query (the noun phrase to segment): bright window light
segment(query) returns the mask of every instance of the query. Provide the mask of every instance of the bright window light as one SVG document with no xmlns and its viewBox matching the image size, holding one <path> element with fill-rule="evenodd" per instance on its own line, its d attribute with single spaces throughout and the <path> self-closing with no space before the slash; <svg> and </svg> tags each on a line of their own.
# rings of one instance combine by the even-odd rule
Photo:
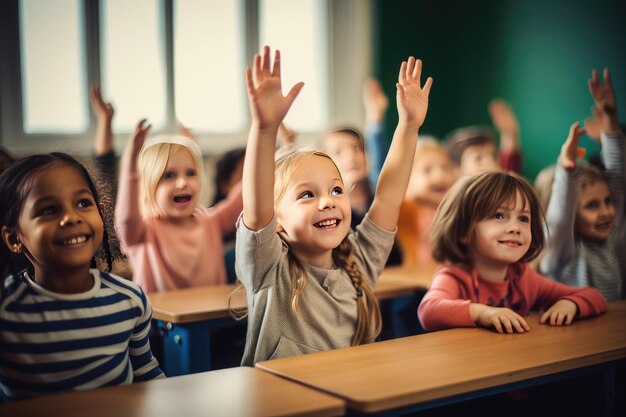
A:
<svg viewBox="0 0 626 417">
<path fill-rule="evenodd" d="M 21 0 L 19 4 L 20 11 L 21 61 L 21 74 L 23 105 L 23 128 L 26 133 L 82 133 L 88 128 L 88 112 L 85 64 L 84 60 L 82 2 L 78 0 L 57 0 L 53 2 L 32 0 Z"/>
<path fill-rule="evenodd" d="M 285 119 L 286 125 L 299 131 L 318 131 L 326 128 L 328 117 L 328 83 L 326 75 L 328 70 L 327 55 L 327 38 L 328 28 L 326 2 L 318 0 L 259 0 L 260 24 L 260 51 L 263 45 L 268 45 L 281 51 L 281 67 L 283 79 L 283 91 L 285 95 L 296 82 L 304 81 L 305 85 Z"/>
<path fill-rule="evenodd" d="M 179 0 L 174 3 L 174 47 L 175 101 L 177 117 L 182 124 L 196 132 L 235 132 L 243 129 L 247 118 L 247 108 L 245 98 L 244 70 L 245 66 L 244 11 L 242 1 L 205 0 Z"/>
<path fill-rule="evenodd" d="M 112 102 L 115 108 L 114 129 L 118 131 L 131 131 L 140 119 L 147 118 L 155 131 L 166 124 L 166 86 L 163 24 L 163 20 L 160 8 L 161 2 L 157 0 L 101 0 L 101 45 L 102 67 L 102 89 L 104 99 Z"/>
</svg>

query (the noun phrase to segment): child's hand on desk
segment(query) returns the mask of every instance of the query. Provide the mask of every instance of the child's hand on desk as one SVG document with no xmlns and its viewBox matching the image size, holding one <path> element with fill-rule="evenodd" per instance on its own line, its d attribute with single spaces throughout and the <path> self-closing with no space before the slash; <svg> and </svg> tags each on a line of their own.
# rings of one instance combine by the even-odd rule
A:
<svg viewBox="0 0 626 417">
<path fill-rule="evenodd" d="M 577 305 L 572 301 L 563 299 L 558 301 L 554 304 L 541 316 L 540 321 L 541 324 L 547 323 L 550 325 L 555 326 L 570 325 L 578 312 Z"/>
<path fill-rule="evenodd" d="M 530 330 L 530 328 L 523 317 L 508 308 L 503 308 L 491 307 L 479 304 L 471 304 L 471 308 L 470 311 L 475 323 L 482 327 L 489 328 L 493 327 L 500 333 L 516 333 L 514 332 L 523 333 Z"/>
</svg>

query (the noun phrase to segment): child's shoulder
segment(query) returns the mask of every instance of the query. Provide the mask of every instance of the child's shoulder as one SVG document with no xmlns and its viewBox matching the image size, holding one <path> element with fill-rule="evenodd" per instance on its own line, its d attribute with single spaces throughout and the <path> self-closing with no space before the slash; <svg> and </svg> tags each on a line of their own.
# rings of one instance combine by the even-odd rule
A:
<svg viewBox="0 0 626 417">
<path fill-rule="evenodd" d="M 118 292 L 125 293 L 129 295 L 133 294 L 142 298 L 146 297 L 143 290 L 139 285 L 134 282 L 114 274 L 96 269 L 92 269 L 91 271 L 94 276 L 98 276 L 103 286 L 111 289 Z"/>
</svg>

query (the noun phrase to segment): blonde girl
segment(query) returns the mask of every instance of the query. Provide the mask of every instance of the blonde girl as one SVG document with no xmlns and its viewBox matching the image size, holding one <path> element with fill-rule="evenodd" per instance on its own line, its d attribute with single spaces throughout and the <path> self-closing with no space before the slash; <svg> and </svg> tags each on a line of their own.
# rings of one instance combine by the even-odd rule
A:
<svg viewBox="0 0 626 417">
<path fill-rule="evenodd" d="M 437 211 L 432 229 L 433 256 L 437 261 L 448 264 L 435 275 L 432 285 L 419 306 L 418 315 L 423 328 L 428 331 L 457 327 L 479 326 L 496 329 L 500 333 L 522 333 L 531 330 L 523 316 L 534 310 L 544 310 L 539 322 L 558 326 L 571 324 L 574 318 L 582 318 L 603 313 L 607 307 L 606 301 L 595 288 L 578 288 L 555 282 L 533 271 L 527 264 L 539 255 L 544 246 L 543 215 L 535 191 L 526 180 L 514 174 L 488 172 L 459 180 L 445 197 Z"/>
<path fill-rule="evenodd" d="M 222 238 L 234 229 L 235 222 L 242 209 L 241 188 L 237 185 L 226 199 L 210 209 L 201 208 L 202 193 L 205 188 L 201 150 L 196 142 L 184 136 L 158 136 L 145 141 L 150 127 L 141 120 L 129 141 L 122 162 L 115 217 L 122 248 L 129 258 L 133 272 L 133 280 L 149 292 L 170 290 L 203 285 L 226 284 L 226 271 L 224 263 Z"/>
<path fill-rule="evenodd" d="M 382 170 L 376 195 L 368 214 L 353 233 L 350 228 L 351 212 L 346 188 L 337 167 L 327 155 L 319 152 L 295 152 L 274 160 L 276 137 L 279 126 L 304 83 L 297 83 L 285 97 L 281 94 L 280 55 L 277 50 L 270 70 L 270 47 L 265 47 L 262 57 L 256 54 L 252 70 L 246 69 L 248 97 L 253 120 L 244 164 L 243 187 L 244 213 L 238 224 L 236 271 L 246 290 L 249 309 L 247 339 L 242 365 L 252 365 L 259 361 L 354 345 L 372 341 L 380 331 L 380 312 L 372 289 L 391 249 L 399 210 L 408 182 L 418 131 L 426 115 L 432 78 L 420 87 L 421 61 L 411 58 L 401 66 L 397 91 L 399 121 L 391 148 Z"/>
</svg>

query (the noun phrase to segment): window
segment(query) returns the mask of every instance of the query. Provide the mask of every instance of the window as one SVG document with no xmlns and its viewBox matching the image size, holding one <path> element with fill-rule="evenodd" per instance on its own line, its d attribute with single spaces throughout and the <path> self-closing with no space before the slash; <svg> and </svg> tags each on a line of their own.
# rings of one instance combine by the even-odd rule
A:
<svg viewBox="0 0 626 417">
<path fill-rule="evenodd" d="M 91 151 L 96 122 L 89 105 L 88 85 L 100 84 L 104 98 L 114 103 L 115 113 L 113 129 L 116 134 L 116 149 L 121 152 L 125 140 L 140 118 L 147 117 L 154 131 L 175 132 L 180 122 L 197 134 L 202 148 L 208 152 L 219 152 L 245 144 L 250 120 L 245 90 L 244 67 L 251 65 L 253 57 L 266 43 L 283 53 L 283 87 L 288 90 L 298 80 L 306 84 L 285 121 L 305 138 L 317 136 L 336 123 L 362 124 L 361 85 L 370 71 L 369 2 L 360 0 L 135 0 L 7 0 L 0 3 L 0 33 L 4 47 L 0 51 L 0 144 L 17 154 L 55 150 L 85 153 Z"/>
</svg>

